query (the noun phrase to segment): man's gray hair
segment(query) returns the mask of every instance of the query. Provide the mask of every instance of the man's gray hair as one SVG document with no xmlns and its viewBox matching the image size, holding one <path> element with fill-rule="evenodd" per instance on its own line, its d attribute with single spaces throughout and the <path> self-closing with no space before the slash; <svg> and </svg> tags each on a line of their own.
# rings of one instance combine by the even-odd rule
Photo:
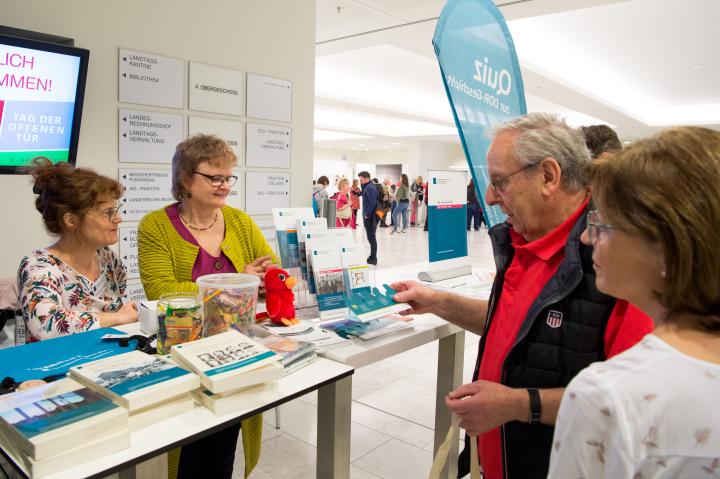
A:
<svg viewBox="0 0 720 479">
<path fill-rule="evenodd" d="M 546 158 L 551 157 L 557 161 L 561 169 L 562 175 L 562 186 L 569 191 L 579 191 L 587 186 L 586 166 L 591 162 L 590 154 L 586 146 L 583 134 L 579 129 L 571 128 L 564 120 L 555 114 L 545 113 L 531 113 L 502 124 L 495 128 L 493 132 L 495 137 L 502 133 L 511 132 L 516 135 L 513 152 L 521 166 L 536 164 Z"/>
</svg>

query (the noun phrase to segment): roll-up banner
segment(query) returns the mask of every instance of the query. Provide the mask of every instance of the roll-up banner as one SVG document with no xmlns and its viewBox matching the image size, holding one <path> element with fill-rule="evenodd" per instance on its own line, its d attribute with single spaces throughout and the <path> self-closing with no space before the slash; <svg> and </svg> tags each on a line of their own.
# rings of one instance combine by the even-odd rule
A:
<svg viewBox="0 0 720 479">
<path fill-rule="evenodd" d="M 486 155 L 491 140 L 490 133 L 494 126 L 527 113 L 522 77 L 513 42 L 504 18 L 492 0 L 449 0 L 443 9 L 438 21 L 433 39 L 433 44 L 448 98 L 463 147 L 478 194 L 488 227 L 504 222 L 505 216 L 498 207 L 489 207 L 485 200 L 485 192 L 489 183 Z"/>
</svg>

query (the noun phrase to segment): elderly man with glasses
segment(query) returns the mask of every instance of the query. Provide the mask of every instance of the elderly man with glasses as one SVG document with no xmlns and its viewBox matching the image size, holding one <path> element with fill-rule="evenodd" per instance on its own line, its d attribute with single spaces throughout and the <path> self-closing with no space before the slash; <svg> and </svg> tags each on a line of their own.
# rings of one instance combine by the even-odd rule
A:
<svg viewBox="0 0 720 479">
<path fill-rule="evenodd" d="M 467 298 L 428 288 L 411 281 L 394 284 L 397 301 L 411 303 L 413 313 L 432 312 L 468 330 L 481 335 L 473 382 L 460 387 L 447 396 L 446 403 L 460 418 L 460 426 L 467 431 L 466 447 L 460 457 L 460 477 L 468 471 L 469 440 L 477 440 L 480 459 L 486 479 L 515 478 L 543 478 L 547 475 L 555 420 L 565 386 L 581 370 L 593 362 L 603 360 L 627 349 L 652 330 L 652 321 L 640 311 L 627 303 L 603 294 L 596 289 L 591 247 L 580 243 L 580 236 L 585 229 L 590 197 L 585 172 L 590 156 L 581 133 L 553 115 L 536 113 L 525 116 L 502 125 L 496 130 L 487 155 L 490 184 L 485 194 L 489 205 L 498 205 L 507 216 L 507 220 L 489 230 L 498 273 L 488 302 Z"/>
</svg>

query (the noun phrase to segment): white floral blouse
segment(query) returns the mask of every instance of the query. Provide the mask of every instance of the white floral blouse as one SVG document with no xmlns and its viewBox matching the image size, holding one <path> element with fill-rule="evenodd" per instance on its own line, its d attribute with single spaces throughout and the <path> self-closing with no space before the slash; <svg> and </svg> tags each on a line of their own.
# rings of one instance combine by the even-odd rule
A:
<svg viewBox="0 0 720 479">
<path fill-rule="evenodd" d="M 106 246 L 97 251 L 100 262 L 100 274 L 95 282 L 80 274 L 60 259 L 45 249 L 36 250 L 22 259 L 18 273 L 18 285 L 21 308 L 28 332 L 28 342 L 43 340 L 65 335 L 86 331 L 100 327 L 97 312 L 117 311 L 122 305 L 122 299 L 126 286 L 126 271 L 119 258 Z"/>
<path fill-rule="evenodd" d="M 548 478 L 570 479 L 583 478 L 632 479 L 667 478 L 707 478 L 720 476 L 720 365 L 692 358 L 678 351 L 653 334 L 649 334 L 637 345 L 605 362 L 592 364 L 571 381 L 563 397 L 557 420 Z"/>
</svg>

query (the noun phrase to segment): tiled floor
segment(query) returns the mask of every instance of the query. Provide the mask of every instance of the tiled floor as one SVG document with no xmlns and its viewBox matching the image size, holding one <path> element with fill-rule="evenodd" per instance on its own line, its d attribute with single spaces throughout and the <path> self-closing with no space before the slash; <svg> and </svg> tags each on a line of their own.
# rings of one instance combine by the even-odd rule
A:
<svg viewBox="0 0 720 479">
<path fill-rule="evenodd" d="M 356 370 L 353 379 L 351 441 L 351 479 L 403 479 L 427 477 L 432 463 L 433 433 L 437 352 L 437 341 Z M 316 437 L 316 394 L 310 394 L 281 406 L 281 428 L 276 430 L 274 413 L 266 413 L 263 435 L 263 447 L 260 463 L 251 475 L 250 479 L 309 479 L 315 477 Z M 390 235 L 390 228 L 378 228 L 378 268 L 395 266 L 427 260 L 427 234 L 420 228 L 411 228 L 404 234 Z M 468 233 L 469 249 L 474 265 L 492 268 L 492 255 L 486 230 Z M 468 381 L 474 365 L 478 336 L 466 332 L 464 379 Z M 238 444 L 234 477 L 243 478 L 242 444 Z M 364 233 L 357 229 L 356 236 L 357 241 L 365 241 Z"/>
</svg>

